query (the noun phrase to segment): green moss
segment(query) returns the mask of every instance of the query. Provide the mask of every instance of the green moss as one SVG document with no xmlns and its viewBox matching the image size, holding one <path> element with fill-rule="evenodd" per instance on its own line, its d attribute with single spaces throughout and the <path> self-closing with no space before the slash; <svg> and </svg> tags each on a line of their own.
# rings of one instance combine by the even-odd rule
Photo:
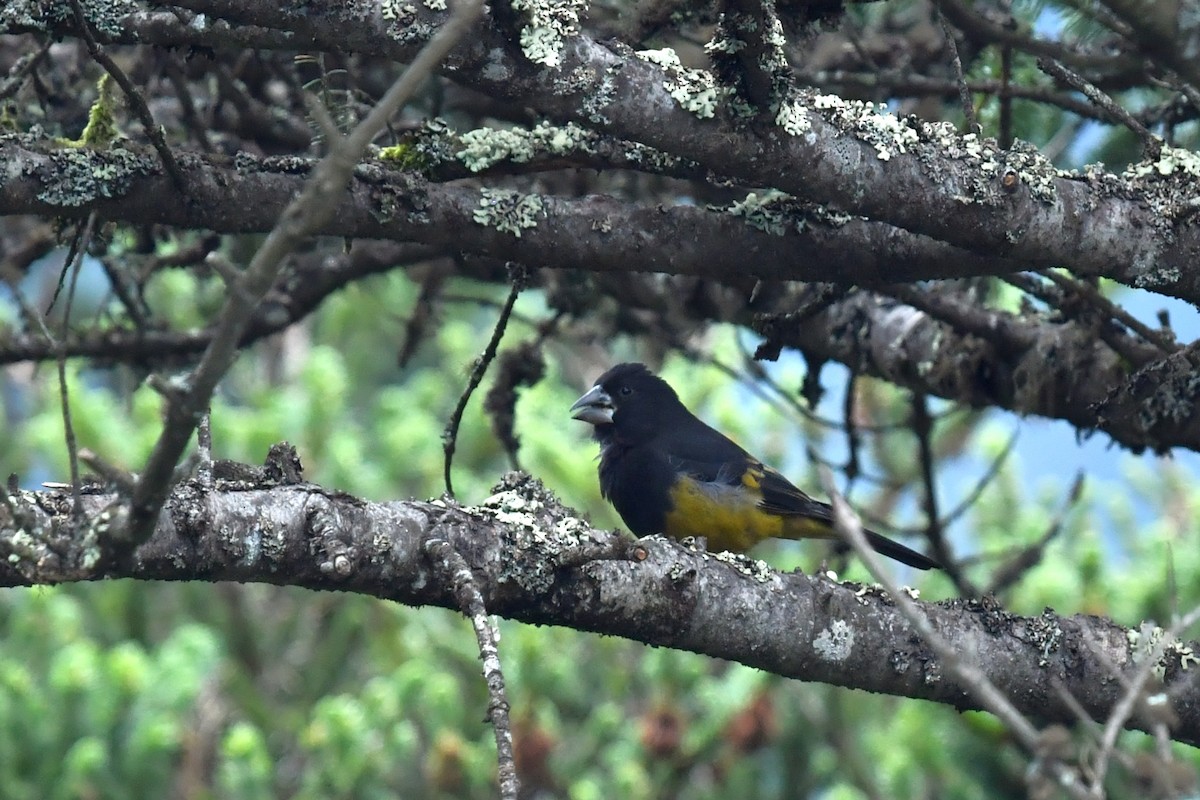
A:
<svg viewBox="0 0 1200 800">
<path fill-rule="evenodd" d="M 401 143 L 393 146 L 382 148 L 378 155 L 379 160 L 403 170 L 420 170 L 428 165 L 428 161 L 416 146 L 411 143 Z"/>
</svg>

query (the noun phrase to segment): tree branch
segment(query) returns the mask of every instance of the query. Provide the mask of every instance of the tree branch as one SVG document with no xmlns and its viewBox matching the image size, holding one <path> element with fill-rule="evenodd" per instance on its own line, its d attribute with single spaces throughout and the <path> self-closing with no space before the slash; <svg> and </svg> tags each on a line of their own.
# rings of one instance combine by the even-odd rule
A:
<svg viewBox="0 0 1200 800">
<path fill-rule="evenodd" d="M 212 491 L 191 480 L 178 485 L 164 508 L 152 537 L 127 564 L 106 564 L 97 557 L 96 541 L 120 501 L 114 494 L 86 494 L 83 499 L 88 524 L 78 536 L 71 533 L 70 496 L 56 492 L 16 492 L 10 497 L 15 511 L 0 505 L 0 586 L 51 584 L 119 578 L 256 582 L 367 594 L 405 604 L 460 608 L 453 591 L 423 551 L 425 541 L 443 538 L 464 558 L 488 611 L 530 623 L 562 625 L 732 660 L 789 677 L 945 703 L 959 709 L 979 708 L 976 700 L 921 641 L 886 594 L 875 588 L 837 582 L 824 575 L 783 574 L 738 555 L 697 553 L 655 536 L 627 544 L 614 533 L 592 529 L 535 481 L 513 472 L 481 506 L 415 502 L 370 503 L 310 484 L 286 482 L 287 470 L 215 463 Z M 1054 686 L 1060 682 L 1093 718 L 1105 719 L 1125 692 L 1120 682 L 1093 680 L 1109 670 L 1100 658 L 1123 669 L 1135 662 L 1127 629 L 1094 615 L 1018 617 L 985 600 L 915 603 L 939 634 L 959 651 L 974 653 L 980 670 L 1024 714 L 1041 723 L 1074 721 L 1073 714 Z M 1200 692 L 1188 667 L 1188 651 L 1180 644 L 1169 647 L 1162 666 L 1180 724 L 1171 734 L 1178 740 L 1200 745 Z"/>
</svg>

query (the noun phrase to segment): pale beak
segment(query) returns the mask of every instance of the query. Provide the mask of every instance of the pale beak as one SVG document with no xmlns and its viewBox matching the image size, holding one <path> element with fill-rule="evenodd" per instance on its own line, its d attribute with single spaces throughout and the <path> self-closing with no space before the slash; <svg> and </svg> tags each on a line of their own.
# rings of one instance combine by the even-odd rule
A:
<svg viewBox="0 0 1200 800">
<path fill-rule="evenodd" d="M 612 424 L 615 409 L 610 396 L 598 384 L 577 400 L 570 408 L 572 418 L 584 421 L 593 425 Z"/>
</svg>

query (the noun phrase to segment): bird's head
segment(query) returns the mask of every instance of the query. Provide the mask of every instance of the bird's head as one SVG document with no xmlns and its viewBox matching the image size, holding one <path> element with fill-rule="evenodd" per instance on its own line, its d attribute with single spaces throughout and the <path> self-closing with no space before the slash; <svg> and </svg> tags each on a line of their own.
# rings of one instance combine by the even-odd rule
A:
<svg viewBox="0 0 1200 800">
<path fill-rule="evenodd" d="M 674 390 L 641 363 L 623 363 L 612 368 L 598 378 L 593 387 L 572 405 L 570 410 L 572 417 L 593 424 L 597 438 L 602 440 L 616 436 L 623 440 L 641 440 L 651 438 L 658 432 L 667 416 L 683 408 Z"/>
</svg>

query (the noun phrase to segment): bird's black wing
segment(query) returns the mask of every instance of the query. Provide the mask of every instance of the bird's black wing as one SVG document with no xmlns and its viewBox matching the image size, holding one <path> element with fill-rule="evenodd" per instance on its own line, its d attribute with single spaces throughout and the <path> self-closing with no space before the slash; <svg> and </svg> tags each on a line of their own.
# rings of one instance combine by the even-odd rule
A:
<svg viewBox="0 0 1200 800">
<path fill-rule="evenodd" d="M 759 479 L 759 487 L 762 494 L 761 506 L 765 511 L 785 516 L 798 515 L 816 518 L 831 524 L 833 520 L 831 507 L 827 504 L 811 497 L 797 487 L 775 470 L 759 464 L 758 468 L 761 472 Z"/>
<path fill-rule="evenodd" d="M 682 419 L 664 427 L 654 441 L 654 447 L 661 452 L 678 472 L 701 482 L 739 485 L 748 469 L 758 462 L 732 440 L 689 414 L 690 419 Z"/>
</svg>

